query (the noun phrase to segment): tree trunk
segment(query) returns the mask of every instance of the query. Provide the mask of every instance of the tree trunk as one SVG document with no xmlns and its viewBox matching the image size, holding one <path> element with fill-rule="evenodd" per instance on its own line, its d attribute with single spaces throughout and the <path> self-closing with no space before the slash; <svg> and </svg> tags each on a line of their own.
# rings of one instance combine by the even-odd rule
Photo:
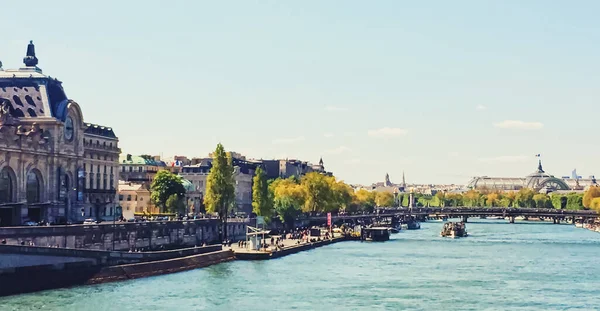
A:
<svg viewBox="0 0 600 311">
<path fill-rule="evenodd" d="M 225 240 L 227 240 L 228 237 L 227 232 L 227 223 L 228 213 L 227 208 L 225 211 L 225 215 L 223 225 L 224 223 L 223 231 L 223 235 Z"/>
</svg>

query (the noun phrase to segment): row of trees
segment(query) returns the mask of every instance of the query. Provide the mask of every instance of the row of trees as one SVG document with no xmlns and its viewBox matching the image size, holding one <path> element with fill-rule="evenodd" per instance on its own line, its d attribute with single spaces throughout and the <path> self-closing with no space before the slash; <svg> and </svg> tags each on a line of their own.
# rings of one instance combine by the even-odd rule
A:
<svg viewBox="0 0 600 311">
<path fill-rule="evenodd" d="M 590 208 L 600 210 L 600 187 L 592 187 L 585 193 L 567 193 L 569 194 L 557 193 L 545 194 L 536 192 L 532 189 L 524 188 L 516 192 L 490 191 L 482 191 L 472 190 L 462 193 L 454 193 L 438 192 L 434 195 L 414 194 L 415 206 L 443 207 L 496 207 L 549 208 L 577 210 L 586 208 Z M 398 199 L 399 205 L 405 207 L 409 206 L 409 194 L 399 194 Z"/>
<path fill-rule="evenodd" d="M 252 205 L 254 213 L 268 219 L 273 216 L 278 216 L 284 223 L 290 223 L 301 213 L 308 213 L 373 211 L 375 206 L 409 206 L 410 194 L 400 194 L 396 197 L 390 192 L 375 192 L 362 189 L 355 191 L 348 185 L 334 177 L 315 172 L 309 173 L 299 178 L 267 180 L 264 172 L 259 166 L 255 173 L 252 192 L 253 200 Z M 434 195 L 413 194 L 416 206 L 445 207 L 475 207 L 479 206 L 498 207 L 517 207 L 571 209 L 593 208 L 600 210 L 600 188 L 593 187 L 585 193 L 555 194 L 548 195 L 535 192 L 531 189 L 524 188 L 517 192 L 485 191 L 470 190 L 464 193 L 453 193 L 439 192 Z M 217 213 L 222 223 L 221 237 L 227 236 L 226 223 L 228 214 L 235 206 L 235 190 L 234 171 L 231 155 L 227 153 L 222 145 L 218 144 L 213 155 L 212 168 L 207 178 L 204 202 L 206 213 Z M 177 212 L 185 210 L 185 190 L 181 177 L 165 170 L 158 173 L 151 186 L 151 197 L 153 202 L 165 211 Z"/>
</svg>

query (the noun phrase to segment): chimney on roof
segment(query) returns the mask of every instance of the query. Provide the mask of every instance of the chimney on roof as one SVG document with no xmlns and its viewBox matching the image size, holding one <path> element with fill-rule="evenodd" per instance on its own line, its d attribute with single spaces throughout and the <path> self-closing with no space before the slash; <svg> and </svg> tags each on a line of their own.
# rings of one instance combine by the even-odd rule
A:
<svg viewBox="0 0 600 311">
<path fill-rule="evenodd" d="M 131 154 L 127 154 L 127 158 L 126 156 L 127 161 L 131 161 L 132 159 L 132 155 Z"/>
</svg>

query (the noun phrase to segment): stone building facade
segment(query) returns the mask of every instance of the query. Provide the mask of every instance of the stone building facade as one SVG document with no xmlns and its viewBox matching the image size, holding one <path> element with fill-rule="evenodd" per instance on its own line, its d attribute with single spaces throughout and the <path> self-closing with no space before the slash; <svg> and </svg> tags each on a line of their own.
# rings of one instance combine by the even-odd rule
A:
<svg viewBox="0 0 600 311">
<path fill-rule="evenodd" d="M 252 186 L 254 173 L 259 164 L 247 161 L 242 157 L 233 157 L 236 206 L 236 212 L 242 212 L 248 214 L 252 212 Z M 183 166 L 179 175 L 192 183 L 197 190 L 187 192 L 188 200 L 193 207 L 193 212 L 198 213 L 204 210 L 203 202 L 203 197 L 206 192 L 206 181 L 212 165 L 212 158 L 206 158 L 194 165 Z"/>
<path fill-rule="evenodd" d="M 115 208 L 118 204 L 117 195 L 117 190 L 119 174 L 119 161 L 120 150 L 118 146 L 118 139 L 111 128 L 90 123 L 86 123 L 84 135 L 84 154 L 83 173 L 79 178 L 83 177 L 84 186 L 83 199 L 87 204 L 82 212 L 83 217 L 107 220 L 113 220 Z"/>
<path fill-rule="evenodd" d="M 159 170 L 166 169 L 166 163 L 160 160 L 160 157 L 156 156 L 143 155 L 137 156 L 129 154 L 121 156 L 119 160 L 120 165 L 119 180 L 141 184 L 149 189 L 150 186 L 156 175 Z"/>
<path fill-rule="evenodd" d="M 45 221 L 53 223 L 65 223 L 80 220 L 87 203 L 85 199 L 85 152 L 84 139 L 87 127 L 80 107 L 75 101 L 68 99 L 60 81 L 45 75 L 39 67 L 33 43 L 29 43 L 24 61 L 25 66 L 16 70 L 3 69 L 0 62 L 0 226 L 20 225 L 30 221 L 34 222 Z"/>
</svg>

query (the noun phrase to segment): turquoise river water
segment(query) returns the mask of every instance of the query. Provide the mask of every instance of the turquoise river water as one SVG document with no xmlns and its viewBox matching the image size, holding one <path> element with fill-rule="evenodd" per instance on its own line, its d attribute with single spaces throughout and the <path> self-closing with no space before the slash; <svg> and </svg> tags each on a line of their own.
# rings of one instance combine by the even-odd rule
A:
<svg viewBox="0 0 600 311">
<path fill-rule="evenodd" d="M 180 273 L 129 281 L 48 291 L 30 294 L 0 298 L 0 310 L 245 310 L 514 310 L 600 310 L 600 234 L 568 225 L 554 225 L 546 223 L 523 223 L 509 224 L 505 221 L 471 219 L 467 226 L 470 236 L 462 239 L 440 238 L 441 222 L 424 223 L 421 230 L 406 231 L 393 235 L 391 241 L 383 243 L 355 242 L 343 242 L 274 260 L 261 262 L 249 262 L 237 261 Z"/>
</svg>

